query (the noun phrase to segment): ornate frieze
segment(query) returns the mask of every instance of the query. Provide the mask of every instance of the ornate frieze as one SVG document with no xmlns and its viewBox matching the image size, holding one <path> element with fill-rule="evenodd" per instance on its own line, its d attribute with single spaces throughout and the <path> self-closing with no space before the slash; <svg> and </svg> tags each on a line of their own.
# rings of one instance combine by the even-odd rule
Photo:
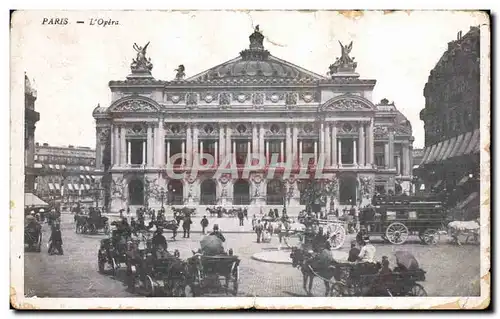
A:
<svg viewBox="0 0 500 319">
<path fill-rule="evenodd" d="M 349 122 L 342 122 L 338 124 L 339 132 L 340 133 L 348 134 L 353 133 L 357 133 L 358 131 L 358 127 L 357 123 Z"/>
<path fill-rule="evenodd" d="M 306 136 L 317 136 L 317 132 L 315 129 L 314 125 L 311 123 L 307 123 L 299 126 L 299 135 Z"/>
<path fill-rule="evenodd" d="M 212 103 L 212 102 L 217 100 L 219 95 L 218 93 L 210 92 L 203 92 L 201 93 L 200 94 L 200 100 L 202 100 L 207 103 Z"/>
<path fill-rule="evenodd" d="M 306 103 L 317 102 L 321 101 L 320 100 L 320 93 L 318 92 L 301 92 L 299 95 L 299 99 Z"/>
<path fill-rule="evenodd" d="M 262 106 L 264 103 L 264 94 L 262 93 L 254 93 L 252 99 L 253 104 L 256 106 Z"/>
<path fill-rule="evenodd" d="M 177 136 L 183 136 L 186 134 L 186 130 L 185 126 L 177 123 L 174 123 L 166 125 L 165 130 L 166 135 Z"/>
<path fill-rule="evenodd" d="M 196 93 L 188 93 L 186 98 L 187 100 L 187 106 L 196 106 L 198 102 L 198 94 Z"/>
<path fill-rule="evenodd" d="M 341 99 L 334 102 L 328 105 L 323 109 L 326 110 L 341 110 L 345 111 L 360 110 L 369 110 L 370 108 L 369 106 L 362 102 L 355 99 L 351 99 L 347 98 L 345 99 Z"/>
<path fill-rule="evenodd" d="M 124 178 L 122 177 L 116 177 L 111 179 L 111 193 L 112 197 L 117 198 L 124 198 Z"/>
<path fill-rule="evenodd" d="M 367 199 L 371 198 L 370 197 L 374 192 L 374 178 L 371 176 L 366 176 L 360 175 L 359 178 L 360 192 L 362 197 Z"/>
<path fill-rule="evenodd" d="M 277 103 L 285 98 L 285 93 L 279 92 L 269 92 L 267 93 L 266 94 L 266 100 L 270 101 L 273 103 Z"/>
<path fill-rule="evenodd" d="M 198 134 L 201 136 L 218 136 L 219 134 L 219 129 L 218 127 L 211 124 L 204 124 L 200 129 Z"/>
<path fill-rule="evenodd" d="M 185 93 L 170 93 L 168 94 L 167 95 L 167 101 L 169 101 L 175 104 L 185 101 Z"/>
<path fill-rule="evenodd" d="M 297 94 L 298 93 L 290 92 L 286 94 L 286 105 L 289 106 L 293 106 L 297 104 Z"/>
<path fill-rule="evenodd" d="M 139 135 L 141 136 L 146 134 L 147 132 L 146 128 L 144 125 L 140 124 L 136 124 L 131 127 L 127 127 L 126 130 L 126 135 L 129 136 L 135 136 Z"/>
<path fill-rule="evenodd" d="M 157 108 L 150 103 L 146 101 L 135 99 L 130 99 L 132 100 L 128 100 L 124 101 L 113 107 L 113 111 L 116 112 L 156 112 Z"/>
<path fill-rule="evenodd" d="M 235 129 L 232 132 L 232 134 L 236 135 L 245 136 L 251 136 L 252 134 L 252 130 L 250 126 L 246 124 L 242 123 L 237 125 L 236 125 Z"/>
<path fill-rule="evenodd" d="M 284 136 L 285 134 L 285 128 L 283 124 L 274 123 L 267 127 L 266 136 Z"/>
<path fill-rule="evenodd" d="M 251 99 L 251 94 L 246 92 L 239 92 L 237 93 L 232 93 L 232 99 L 239 102 L 239 103 L 243 103 Z"/>
<path fill-rule="evenodd" d="M 379 125 L 375 125 L 377 126 L 374 126 L 373 134 L 376 139 L 383 139 L 388 137 L 389 130 L 387 126 Z"/>
<path fill-rule="evenodd" d="M 230 106 L 231 100 L 231 94 L 226 92 L 220 94 L 219 103 L 219 105 L 223 106 L 225 108 L 229 106 Z"/>
</svg>

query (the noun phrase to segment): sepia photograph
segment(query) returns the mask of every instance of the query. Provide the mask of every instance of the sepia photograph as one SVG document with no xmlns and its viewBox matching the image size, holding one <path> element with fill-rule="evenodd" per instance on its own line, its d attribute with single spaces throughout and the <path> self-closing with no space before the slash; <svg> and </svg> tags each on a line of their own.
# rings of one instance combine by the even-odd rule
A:
<svg viewBox="0 0 500 319">
<path fill-rule="evenodd" d="M 331 10 L 281 11 L 222 10 L 146 11 L 20 11 L 12 11 L 10 21 L 10 202 L 10 303 L 16 309 L 355 309 L 483 309 L 489 306 L 491 293 L 490 215 L 490 17 L 487 11 L 335 11 Z"/>
</svg>

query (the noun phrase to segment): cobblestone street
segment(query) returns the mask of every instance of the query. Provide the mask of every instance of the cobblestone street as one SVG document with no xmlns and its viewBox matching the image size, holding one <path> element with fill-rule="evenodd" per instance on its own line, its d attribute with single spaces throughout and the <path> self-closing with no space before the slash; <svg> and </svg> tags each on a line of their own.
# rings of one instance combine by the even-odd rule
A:
<svg viewBox="0 0 500 319">
<path fill-rule="evenodd" d="M 47 251 L 47 242 L 50 235 L 49 227 L 44 225 L 42 253 L 25 253 L 25 292 L 26 296 L 51 297 L 131 297 L 135 295 L 127 292 L 123 281 L 116 279 L 109 275 L 102 275 L 97 270 L 97 253 L 100 240 L 106 235 L 84 235 L 74 233 L 73 215 L 63 214 L 61 227 L 64 241 L 64 256 L 48 256 Z M 422 283 L 430 296 L 466 296 L 479 295 L 479 257 L 480 253 L 479 246 L 469 245 L 457 247 L 444 243 L 437 246 L 426 246 L 411 242 L 402 246 L 385 245 L 380 242 L 374 242 L 377 249 L 377 261 L 384 255 L 390 256 L 391 266 L 395 266 L 392 251 L 407 250 L 414 254 L 422 267 L 427 271 L 427 280 Z M 278 240 L 274 238 L 270 244 L 257 244 L 255 236 L 249 233 L 226 233 L 226 247 L 231 248 L 241 258 L 239 296 L 305 296 L 302 286 L 301 272 L 290 265 L 259 262 L 252 259 L 252 255 L 263 250 L 276 248 Z M 192 255 L 191 251 L 199 248 L 200 233 L 193 233 L 189 239 L 183 239 L 180 231 L 176 241 L 169 241 L 169 250 L 178 249 L 183 259 Z M 322 296 L 325 286 L 316 278 L 313 291 L 316 296 Z M 344 245 L 343 251 L 348 252 L 349 238 Z M 171 234 L 167 233 L 165 237 L 169 239 Z"/>
</svg>

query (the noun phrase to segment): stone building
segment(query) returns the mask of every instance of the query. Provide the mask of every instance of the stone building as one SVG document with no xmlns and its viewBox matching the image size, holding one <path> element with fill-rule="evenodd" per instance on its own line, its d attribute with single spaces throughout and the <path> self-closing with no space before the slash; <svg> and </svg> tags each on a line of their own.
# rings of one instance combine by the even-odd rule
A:
<svg viewBox="0 0 500 319">
<path fill-rule="evenodd" d="M 40 113 L 35 111 L 35 103 L 37 96 L 37 91 L 33 88 L 27 75 L 25 74 L 24 92 L 25 108 L 25 124 L 24 122 L 25 131 L 24 135 L 25 137 L 24 143 L 25 147 L 25 178 L 24 185 L 25 193 L 32 193 L 34 188 L 35 178 L 37 173 L 34 167 L 35 143 L 35 134 L 36 124 L 40 119 Z"/>
<path fill-rule="evenodd" d="M 185 78 L 185 66 L 180 65 L 172 82 L 153 78 L 151 59 L 146 57 L 146 47 L 135 47 L 137 54 L 131 65 L 131 73 L 124 81 L 109 81 L 112 97 L 108 107 L 95 107 L 93 115 L 96 120 L 96 163 L 107 192 L 106 201 L 112 211 L 138 205 L 157 207 L 165 203 L 176 205 L 195 205 L 203 209 L 208 205 L 249 205 L 251 210 L 287 206 L 291 212 L 302 207 L 301 190 L 308 176 L 299 173 L 306 170 L 310 173 L 320 169 L 331 176 L 321 180 L 330 191 L 328 205 L 366 205 L 375 191 L 401 191 L 409 189 L 412 172 L 412 126 L 393 104 L 385 99 L 378 103 L 372 103 L 372 92 L 377 80 L 363 79 L 355 71 L 357 64 L 350 56 L 352 45 L 341 45 L 342 54 L 331 66 L 327 76 L 320 75 L 271 55 L 264 47 L 262 34 L 258 28 L 249 36 L 250 46 L 233 59 L 191 77 Z M 202 154 L 215 157 L 210 166 L 203 160 L 199 169 L 193 173 L 193 164 Z M 232 169 L 217 170 L 228 162 Z M 273 158 L 286 164 L 274 164 Z"/>
<path fill-rule="evenodd" d="M 418 172 L 419 176 L 424 182 L 427 190 L 448 193 L 450 200 L 450 205 L 456 205 L 467 214 L 474 212 L 479 213 L 480 139 L 480 27 L 471 27 L 469 32 L 462 36 L 462 32 L 459 32 L 456 40 L 448 43 L 448 48 L 431 72 L 423 92 L 426 100 L 425 108 L 420 112 L 420 118 L 425 122 L 425 150 Z"/>
<path fill-rule="evenodd" d="M 36 143 L 35 149 L 34 166 L 38 169 L 34 190 L 35 194 L 47 202 L 51 203 L 58 202 L 64 205 L 82 202 L 93 203 L 100 202 L 102 206 L 104 191 L 99 191 L 100 185 L 95 182 L 99 179 L 95 177 L 95 150 L 88 147 L 75 147 L 71 145 L 67 147 L 56 146 L 52 146 L 46 143 L 40 144 Z"/>
</svg>

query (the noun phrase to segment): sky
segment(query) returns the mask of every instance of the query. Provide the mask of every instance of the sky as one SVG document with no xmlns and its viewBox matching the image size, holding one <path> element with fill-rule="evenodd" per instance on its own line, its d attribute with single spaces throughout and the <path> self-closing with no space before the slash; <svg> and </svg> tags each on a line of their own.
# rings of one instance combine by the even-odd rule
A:
<svg viewBox="0 0 500 319">
<path fill-rule="evenodd" d="M 264 46 L 272 55 L 323 75 L 340 54 L 339 40 L 344 43 L 354 42 L 351 54 L 359 64 L 356 70 L 361 78 L 378 80 L 372 96 L 374 104 L 384 98 L 394 102 L 396 106 L 411 122 L 415 139 L 414 148 L 424 147 L 424 127 L 418 116 L 425 104 L 423 89 L 430 72 L 447 48 L 448 42 L 456 39 L 458 31 L 468 32 L 470 26 L 486 23 L 485 15 L 467 12 L 425 11 L 386 13 L 378 11 L 365 12 L 357 16 L 345 16 L 333 11 L 182 11 L 30 11 L 14 13 L 11 32 L 11 76 L 16 77 L 25 71 L 39 93 L 35 107 L 41 118 L 36 127 L 35 138 L 37 142 L 60 146 L 69 145 L 95 147 L 95 123 L 91 111 L 98 105 L 109 106 L 111 98 L 108 82 L 112 80 L 123 80 L 130 72 L 130 61 L 135 57 L 134 42 L 141 46 L 150 41 L 147 53 L 153 64 L 153 75 L 156 79 L 173 80 L 177 65 L 184 64 L 188 77 L 238 56 L 240 51 L 249 46 L 248 36 L 253 32 L 253 27 L 258 24 L 265 37 Z M 44 18 L 68 18 L 69 25 L 41 25 Z M 119 25 L 105 26 L 89 25 L 90 19 L 118 20 Z M 76 24 L 76 20 L 84 20 L 86 24 Z"/>
</svg>

